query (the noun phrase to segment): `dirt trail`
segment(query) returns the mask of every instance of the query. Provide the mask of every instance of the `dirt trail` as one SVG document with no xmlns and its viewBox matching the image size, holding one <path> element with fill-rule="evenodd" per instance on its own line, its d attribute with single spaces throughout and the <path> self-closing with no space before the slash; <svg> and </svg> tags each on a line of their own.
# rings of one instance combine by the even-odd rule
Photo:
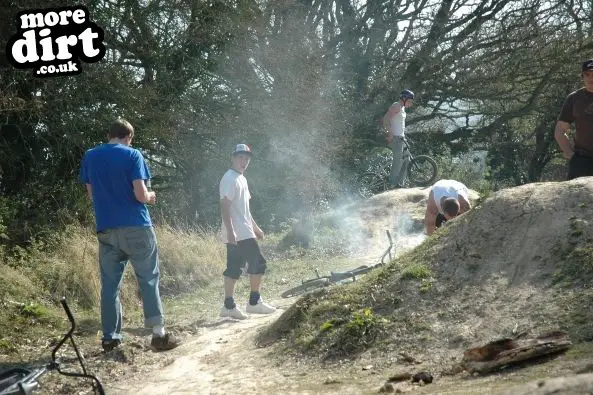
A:
<svg viewBox="0 0 593 395">
<path fill-rule="evenodd" d="M 214 394 L 224 394 L 240 388 L 251 393 L 259 393 L 261 388 L 276 385 L 287 380 L 278 370 L 266 369 L 266 375 L 257 374 L 262 368 L 260 358 L 254 358 L 253 353 L 257 351 L 253 338 L 258 329 L 279 317 L 283 310 L 279 310 L 273 316 L 253 317 L 243 321 L 228 319 L 216 321 L 202 334 L 193 339 L 184 342 L 181 346 L 167 354 L 162 354 L 170 363 L 137 380 L 110 386 L 109 392 L 115 394 L 127 394 L 134 393 L 147 395 L 189 393 Z"/>
<path fill-rule="evenodd" d="M 361 394 L 365 384 L 361 382 L 353 383 L 345 379 L 350 374 L 335 369 L 323 371 L 312 368 L 305 359 L 288 364 L 279 364 L 273 354 L 274 350 L 256 347 L 255 338 L 257 332 L 277 319 L 295 300 L 272 301 L 279 309 L 274 314 L 267 316 L 252 315 L 245 321 L 223 318 L 204 324 L 204 332 L 196 337 L 188 338 L 176 349 L 166 353 L 156 354 L 162 357 L 153 370 L 143 373 L 132 380 L 106 384 L 106 393 L 118 395 L 130 394 L 149 395 L 176 394 L 207 394 L 212 395 L 233 393 L 239 390 L 246 393 L 257 394 Z M 341 378 L 327 386 L 328 378 L 335 377 L 336 373 Z"/>
</svg>

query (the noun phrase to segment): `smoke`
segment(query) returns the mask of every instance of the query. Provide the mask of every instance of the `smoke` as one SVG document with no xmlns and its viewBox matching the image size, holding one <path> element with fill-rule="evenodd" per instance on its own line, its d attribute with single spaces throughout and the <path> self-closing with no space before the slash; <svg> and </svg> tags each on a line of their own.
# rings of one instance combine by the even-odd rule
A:
<svg viewBox="0 0 593 395">
<path fill-rule="evenodd" d="M 379 261 L 388 250 L 390 242 L 386 230 L 390 233 L 393 245 L 390 251 L 392 256 L 395 257 L 421 244 L 425 239 L 423 222 L 418 213 L 415 218 L 412 214 L 422 212 L 424 201 L 409 201 L 405 191 L 398 191 L 377 196 L 362 202 L 347 204 L 333 210 L 320 217 L 316 231 L 315 243 L 321 248 L 333 248 L 334 252 L 370 263 Z M 336 252 L 336 240 L 340 240 L 340 250 Z"/>
<path fill-rule="evenodd" d="M 393 216 L 393 224 L 392 228 L 394 231 L 394 243 L 396 247 L 396 251 L 399 253 L 412 249 L 419 245 L 425 240 L 426 236 L 423 224 L 413 220 L 412 216 L 408 212 L 400 211 Z"/>
</svg>

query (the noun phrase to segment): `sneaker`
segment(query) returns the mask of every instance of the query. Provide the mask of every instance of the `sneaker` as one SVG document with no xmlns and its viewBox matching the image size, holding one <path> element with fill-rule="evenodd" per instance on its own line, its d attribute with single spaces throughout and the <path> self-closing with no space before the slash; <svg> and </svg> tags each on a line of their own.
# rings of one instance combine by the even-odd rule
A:
<svg viewBox="0 0 593 395">
<path fill-rule="evenodd" d="M 237 307 L 232 308 L 234 309 L 229 309 L 223 306 L 220 312 L 220 317 L 229 317 L 242 320 L 248 318 L 248 316 L 244 313 Z"/>
<path fill-rule="evenodd" d="M 179 345 L 178 341 L 172 333 L 168 332 L 164 336 L 160 337 L 160 336 L 153 335 L 151 342 L 151 346 L 158 351 L 163 351 L 170 350 L 175 348 Z"/>
<path fill-rule="evenodd" d="M 247 303 L 246 310 L 247 313 L 256 314 L 270 314 L 275 312 L 276 308 L 270 305 L 265 303 L 260 299 L 256 305 L 252 305 L 249 303 Z"/>
<path fill-rule="evenodd" d="M 119 339 L 106 339 L 102 340 L 102 347 L 105 352 L 110 352 L 121 344 L 121 340 Z"/>
</svg>

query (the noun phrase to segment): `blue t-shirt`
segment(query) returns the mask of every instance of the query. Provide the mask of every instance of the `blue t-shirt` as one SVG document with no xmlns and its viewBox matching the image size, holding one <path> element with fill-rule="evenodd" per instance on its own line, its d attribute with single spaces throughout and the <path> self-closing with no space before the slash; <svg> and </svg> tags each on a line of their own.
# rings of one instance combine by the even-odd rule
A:
<svg viewBox="0 0 593 395">
<path fill-rule="evenodd" d="M 134 195 L 133 186 L 133 180 L 149 180 L 151 175 L 147 165 L 140 151 L 122 144 L 102 144 L 86 152 L 83 158 L 80 173 L 80 182 L 90 184 L 92 188 L 92 197 L 96 220 L 96 228 L 98 232 L 106 229 L 133 226 L 152 226 L 151 219 L 146 205 L 138 201 Z"/>
</svg>

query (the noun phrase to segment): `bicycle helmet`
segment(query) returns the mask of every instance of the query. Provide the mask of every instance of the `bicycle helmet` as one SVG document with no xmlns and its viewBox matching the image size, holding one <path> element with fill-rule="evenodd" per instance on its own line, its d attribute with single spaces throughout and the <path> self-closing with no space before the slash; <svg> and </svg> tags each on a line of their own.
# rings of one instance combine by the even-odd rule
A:
<svg viewBox="0 0 593 395">
<path fill-rule="evenodd" d="M 407 89 L 405 89 L 401 91 L 400 95 L 400 99 L 402 99 L 406 100 L 410 99 L 414 100 L 415 96 L 415 94 L 411 91 Z"/>
</svg>

